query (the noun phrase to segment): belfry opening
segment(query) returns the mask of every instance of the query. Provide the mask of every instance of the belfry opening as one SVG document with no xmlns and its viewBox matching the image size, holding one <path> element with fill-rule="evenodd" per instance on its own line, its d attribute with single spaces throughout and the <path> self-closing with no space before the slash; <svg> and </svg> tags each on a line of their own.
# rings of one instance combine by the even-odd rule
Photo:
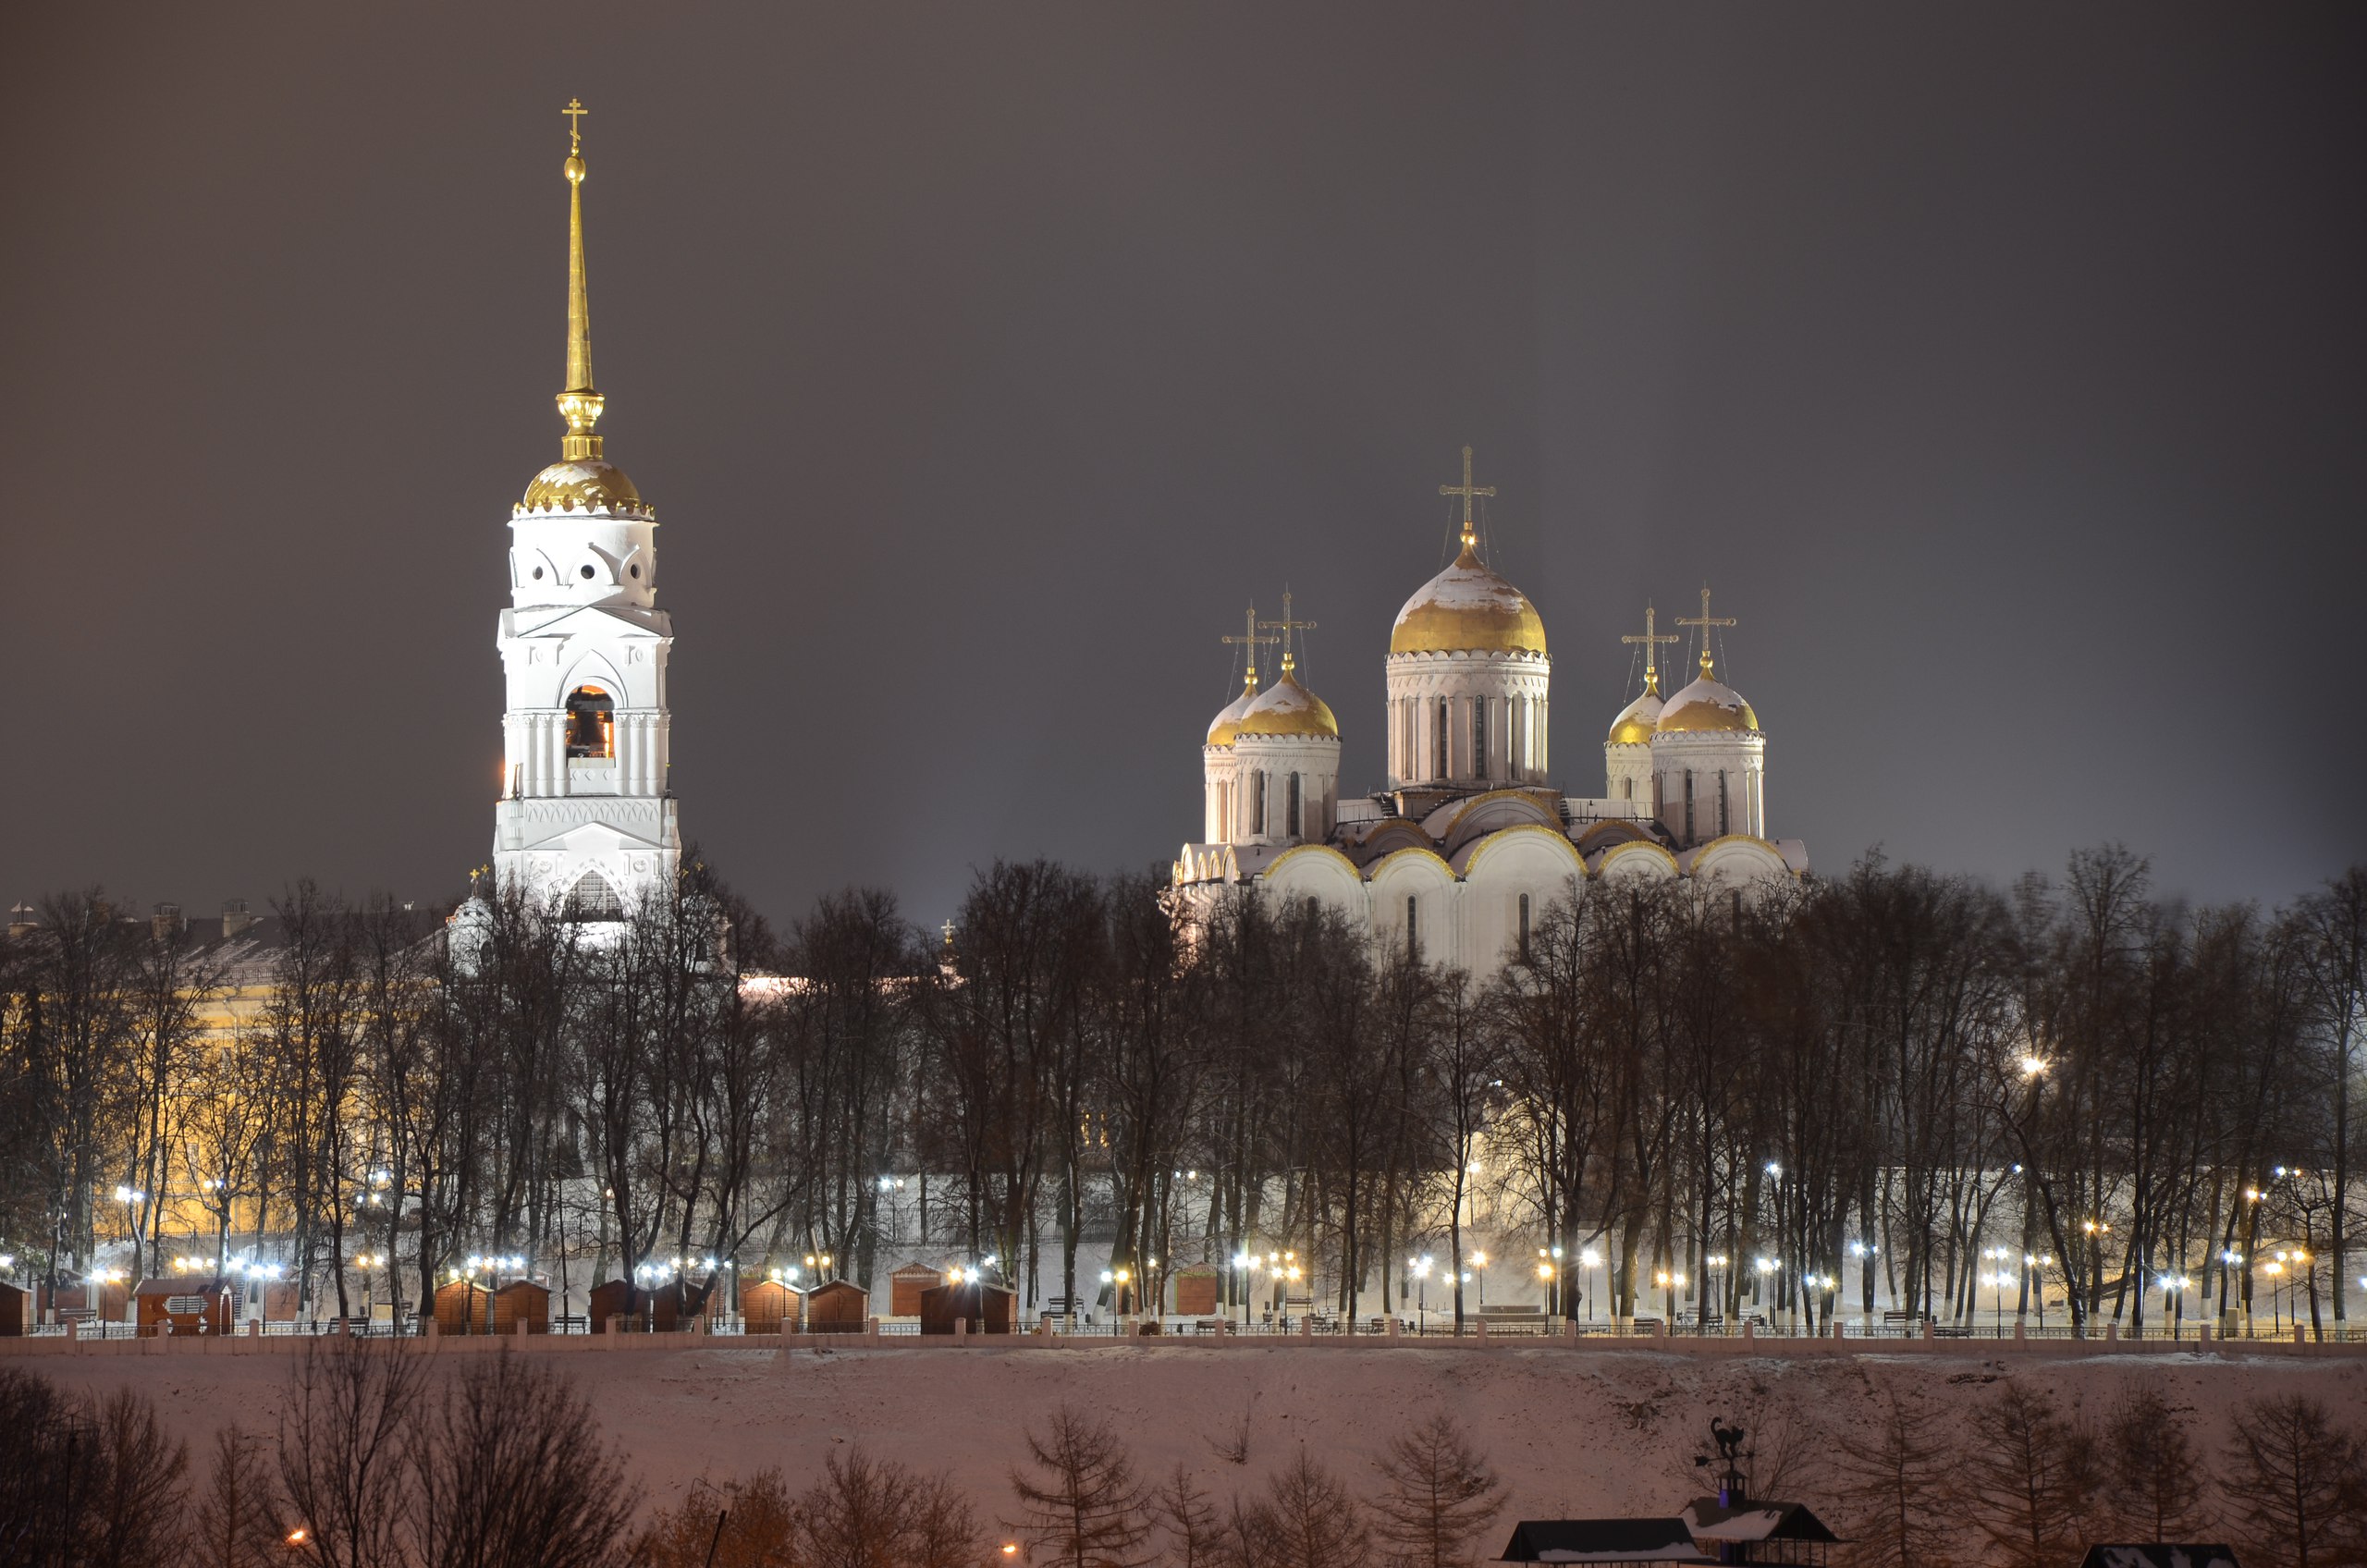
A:
<svg viewBox="0 0 2367 1568">
<path fill-rule="evenodd" d="M 614 700 L 598 685 L 585 684 L 570 692 L 566 704 L 568 718 L 566 749 L 569 759 L 609 758 L 614 756 Z"/>
</svg>

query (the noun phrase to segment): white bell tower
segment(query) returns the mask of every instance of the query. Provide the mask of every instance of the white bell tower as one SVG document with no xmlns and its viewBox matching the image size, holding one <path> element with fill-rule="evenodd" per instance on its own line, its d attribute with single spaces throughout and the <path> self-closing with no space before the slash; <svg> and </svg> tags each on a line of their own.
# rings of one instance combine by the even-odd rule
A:
<svg viewBox="0 0 2367 1568">
<path fill-rule="evenodd" d="M 593 432 L 605 405 L 592 374 L 581 188 L 587 173 L 580 150 L 580 102 L 570 103 L 571 152 L 564 166 L 570 208 L 566 387 L 556 399 L 567 427 L 560 461 L 540 472 L 511 515 L 510 606 L 500 615 L 497 642 L 507 680 L 502 797 L 497 805 L 493 866 L 497 886 L 543 900 L 562 900 L 574 918 L 616 920 L 647 894 L 669 887 L 680 859 L 680 830 L 668 780 L 669 717 L 666 680 L 672 639 L 669 617 L 656 606 L 655 514 L 622 471 L 604 460 L 604 438 Z"/>
</svg>

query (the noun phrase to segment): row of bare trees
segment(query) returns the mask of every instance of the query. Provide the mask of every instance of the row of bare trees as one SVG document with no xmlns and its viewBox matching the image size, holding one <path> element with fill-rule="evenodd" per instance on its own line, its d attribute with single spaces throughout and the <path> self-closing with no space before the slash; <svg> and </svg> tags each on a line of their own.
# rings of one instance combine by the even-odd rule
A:
<svg viewBox="0 0 2367 1568">
<path fill-rule="evenodd" d="M 484 890 L 449 922 L 297 885 L 250 954 L 171 920 L 124 917 L 96 893 L 53 898 L 0 950 L 0 1243 L 55 1271 L 88 1267 L 104 1243 L 135 1242 L 153 1273 L 170 1251 L 275 1260 L 342 1316 L 379 1259 L 375 1287 L 414 1303 L 467 1257 L 523 1255 L 568 1286 L 653 1266 L 753 1270 L 813 1256 L 867 1280 L 906 1217 L 926 1243 L 1075 1304 L 1103 1261 L 1151 1301 L 1178 1264 L 1258 1257 L 1257 1288 L 1361 1313 L 1404 1304 L 1417 1255 L 1443 1252 L 1439 1295 L 1456 1314 L 1489 1247 L 1501 1293 L 1532 1286 L 1530 1243 L 1557 1310 L 1723 1317 L 1741 1310 L 2064 1313 L 2079 1325 L 2250 1306 L 2263 1289 L 2339 1322 L 2351 1257 L 2361 1023 L 2367 1018 L 2367 871 L 2354 870 L 2286 911 L 2190 907 L 2152 896 L 2142 861 L 2110 847 L 2006 890 L 1870 858 L 1841 876 L 1759 891 L 1612 879 L 1546 905 L 1518 951 L 1486 983 L 1369 945 L 1324 906 L 1239 896 L 1187 912 L 1153 876 L 1090 876 L 1046 861 L 982 869 L 944 943 L 924 939 L 882 892 L 833 894 L 778 936 L 696 860 L 667 897 L 608 922 Z"/>
</svg>

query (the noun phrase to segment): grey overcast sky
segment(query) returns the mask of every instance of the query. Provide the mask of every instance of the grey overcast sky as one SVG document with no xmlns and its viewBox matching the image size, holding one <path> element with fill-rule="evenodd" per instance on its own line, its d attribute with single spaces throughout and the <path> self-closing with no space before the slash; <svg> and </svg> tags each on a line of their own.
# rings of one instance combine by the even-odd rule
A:
<svg viewBox="0 0 2367 1568">
<path fill-rule="evenodd" d="M 1313 631 L 1305 673 L 1343 721 L 1345 789 L 1380 785 L 1382 657 L 1396 608 L 1443 561 L 1457 447 L 1477 447 L 1494 562 L 1539 604 L 1554 655 L 1554 769 L 1572 794 L 1601 790 L 1600 735 L 1631 688 L 1622 634 L 1715 588 L 1728 663 L 1769 733 L 1769 824 L 1836 870 L 1868 849 L 2000 879 L 2110 838 L 2153 855 L 2161 886 L 2201 899 L 2285 900 L 2367 852 L 2367 741 L 2355 667 L 2367 509 L 2367 22 L 2354 6 L 304 5 L 12 7 L 0 39 L 0 436 L 9 602 L 0 898 L 88 883 L 200 911 L 308 874 L 348 889 L 448 900 L 489 851 L 503 701 L 494 647 L 510 503 L 559 447 L 567 98 L 583 99 L 594 338 L 609 452 L 657 507 L 674 627 L 675 783 L 686 832 L 776 920 L 841 883 L 883 884 L 932 922 L 991 857 L 1050 855 L 1100 869 L 1162 862 L 1199 829 L 1199 738 L 1236 679 L 1220 637 L 1291 588 Z"/>
</svg>

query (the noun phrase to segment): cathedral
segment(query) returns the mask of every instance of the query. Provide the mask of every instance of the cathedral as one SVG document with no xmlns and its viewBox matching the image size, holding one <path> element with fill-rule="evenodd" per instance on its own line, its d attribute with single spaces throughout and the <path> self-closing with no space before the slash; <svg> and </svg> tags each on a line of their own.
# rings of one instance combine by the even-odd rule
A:
<svg viewBox="0 0 2367 1568">
<path fill-rule="evenodd" d="M 1461 553 L 1407 601 L 1393 623 L 1385 669 L 1386 789 L 1343 800 L 1339 788 L 1340 729 L 1331 708 L 1299 680 L 1292 640 L 1299 620 L 1249 621 L 1240 639 L 1249 657 L 1243 692 L 1209 725 L 1202 751 L 1205 812 L 1201 841 L 1185 844 L 1172 872 L 1185 907 L 1206 910 L 1222 888 L 1241 884 L 1275 898 L 1314 898 L 1342 913 L 1380 946 L 1487 974 L 1521 949 L 1546 906 L 1600 879 L 1636 876 L 1706 878 L 1743 895 L 1772 878 L 1797 878 L 1808 866 L 1802 843 L 1766 836 L 1763 735 L 1751 704 L 1716 677 L 1711 633 L 1734 620 L 1711 618 L 1706 589 L 1700 616 L 1677 622 L 1700 631 L 1699 675 L 1668 699 L 1659 694 L 1658 648 L 1679 639 L 1660 633 L 1649 609 L 1644 634 L 1621 639 L 1643 648 L 1644 688 L 1609 724 L 1601 796 L 1564 796 L 1549 769 L 1551 661 L 1542 619 L 1527 596 L 1484 563 L 1472 503 L 1495 490 L 1473 484 L 1467 447 L 1461 483 L 1440 491 L 1462 501 Z M 1257 649 L 1280 643 L 1280 673 L 1260 690 Z"/>
<path fill-rule="evenodd" d="M 566 427 L 559 460 L 538 472 L 510 513 L 509 606 L 500 612 L 497 641 L 507 684 L 502 796 L 497 806 L 492 869 L 497 887 L 559 901 L 579 921 L 614 920 L 651 891 L 670 887 L 680 858 L 681 832 L 668 780 L 669 719 L 666 680 L 672 636 L 668 615 L 656 606 L 655 513 L 622 470 L 608 462 L 595 427 L 605 406 L 592 370 L 583 228 L 580 103 L 570 103 L 570 153 L 563 167 L 570 209 L 567 374 L 556 404 Z"/>
</svg>

